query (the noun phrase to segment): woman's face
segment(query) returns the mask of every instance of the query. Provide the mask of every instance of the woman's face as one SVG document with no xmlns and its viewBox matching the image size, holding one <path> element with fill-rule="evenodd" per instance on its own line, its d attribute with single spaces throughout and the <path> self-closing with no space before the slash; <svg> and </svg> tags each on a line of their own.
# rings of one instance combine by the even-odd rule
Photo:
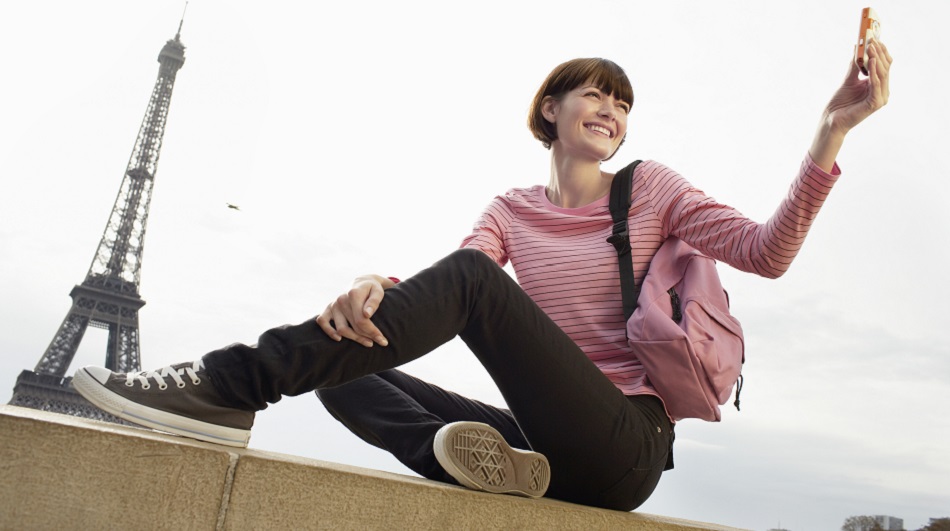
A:
<svg viewBox="0 0 950 531">
<path fill-rule="evenodd" d="M 550 99 L 545 109 L 545 117 L 556 125 L 558 137 L 554 144 L 559 144 L 558 149 L 566 154 L 602 161 L 610 157 L 619 146 L 627 131 L 627 121 L 630 105 L 590 84 L 585 84 L 570 91 L 559 100 Z"/>
</svg>

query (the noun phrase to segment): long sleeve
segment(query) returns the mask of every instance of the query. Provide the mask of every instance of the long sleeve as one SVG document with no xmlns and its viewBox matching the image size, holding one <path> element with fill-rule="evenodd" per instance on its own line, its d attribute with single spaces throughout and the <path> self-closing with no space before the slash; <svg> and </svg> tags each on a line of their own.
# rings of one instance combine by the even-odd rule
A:
<svg viewBox="0 0 950 531">
<path fill-rule="evenodd" d="M 656 215 L 661 222 L 661 234 L 676 236 L 706 254 L 739 269 L 769 278 L 777 278 L 786 272 L 799 251 L 812 224 L 840 173 L 836 165 L 832 174 L 825 173 L 807 156 L 786 196 L 770 219 L 762 224 L 752 221 L 733 208 L 720 203 L 693 187 L 675 172 L 658 165 L 649 169 L 653 173 L 643 175 Z"/>
<path fill-rule="evenodd" d="M 506 236 L 513 219 L 514 215 L 508 202 L 503 197 L 496 197 L 490 203 L 476 221 L 471 234 L 464 238 L 460 247 L 464 248 L 469 247 L 478 249 L 486 253 L 497 263 L 501 266 L 506 265 L 509 259 L 505 243 Z"/>
</svg>

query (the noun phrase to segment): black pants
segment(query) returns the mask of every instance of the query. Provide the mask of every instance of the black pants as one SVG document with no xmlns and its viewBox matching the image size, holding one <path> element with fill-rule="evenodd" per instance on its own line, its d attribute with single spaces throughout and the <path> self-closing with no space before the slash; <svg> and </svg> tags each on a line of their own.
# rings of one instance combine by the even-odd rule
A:
<svg viewBox="0 0 950 531">
<path fill-rule="evenodd" d="M 360 400 L 364 407 L 334 405 L 335 413 L 362 438 L 394 452 L 423 476 L 444 479 L 431 452 L 432 436 L 443 423 L 459 420 L 476 420 L 495 425 L 512 444 L 543 453 L 551 463 L 551 483 L 546 496 L 581 504 L 620 510 L 633 510 L 646 500 L 657 484 L 671 454 L 672 428 L 658 398 L 624 396 L 499 266 L 478 250 L 462 249 L 388 290 L 372 320 L 389 341 L 389 346 L 367 348 L 347 339 L 337 343 L 322 332 L 313 320 L 264 332 L 256 346 L 234 345 L 208 354 L 203 358 L 210 377 L 221 394 L 236 407 L 259 411 L 285 395 L 297 395 L 318 389 L 339 388 L 328 395 L 347 393 L 346 384 L 360 386 L 375 381 L 382 394 L 401 395 L 416 411 L 401 411 L 378 401 Z M 386 371 L 426 354 L 459 335 L 495 381 L 511 413 L 469 400 L 415 380 L 410 386 L 404 374 Z M 391 424 L 413 423 L 402 432 Z M 414 415 L 426 417 L 425 421 L 411 420 Z"/>
</svg>

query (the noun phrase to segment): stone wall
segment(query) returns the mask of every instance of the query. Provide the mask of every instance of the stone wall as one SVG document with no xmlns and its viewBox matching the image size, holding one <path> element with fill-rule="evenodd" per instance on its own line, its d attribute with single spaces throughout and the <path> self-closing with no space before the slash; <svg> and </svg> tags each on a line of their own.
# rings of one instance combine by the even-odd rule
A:
<svg viewBox="0 0 950 531">
<path fill-rule="evenodd" d="M 644 514 L 602 510 L 550 500 L 488 494 L 418 478 L 255 450 L 238 450 L 135 428 L 11 406 L 0 407 L 0 529 L 173 529 L 177 530 L 380 529 L 529 529 L 730 530 L 734 528 Z"/>
</svg>

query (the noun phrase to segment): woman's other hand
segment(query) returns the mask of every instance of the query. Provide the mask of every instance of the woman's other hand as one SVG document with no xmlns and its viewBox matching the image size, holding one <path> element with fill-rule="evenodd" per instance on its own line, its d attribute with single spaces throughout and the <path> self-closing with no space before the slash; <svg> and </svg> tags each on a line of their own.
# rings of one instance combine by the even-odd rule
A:
<svg viewBox="0 0 950 531">
<path fill-rule="evenodd" d="M 357 342 L 367 347 L 372 347 L 374 343 L 387 347 L 388 341 L 371 320 L 384 296 L 384 290 L 395 285 L 392 280 L 376 275 L 364 275 L 356 279 L 351 289 L 329 304 L 322 314 L 316 318 L 316 322 L 324 332 L 336 341 L 346 338 Z"/>
<path fill-rule="evenodd" d="M 824 110 L 818 131 L 810 151 L 812 159 L 821 167 L 830 173 L 845 136 L 849 131 L 886 104 L 889 97 L 889 74 L 892 58 L 882 42 L 875 40 L 868 45 L 869 64 L 868 69 L 868 77 L 862 79 L 859 75 L 859 68 L 852 59 L 847 76 Z"/>
<path fill-rule="evenodd" d="M 825 117 L 833 128 L 847 132 L 887 103 L 889 95 L 889 71 L 892 59 L 885 45 L 877 40 L 872 40 L 868 47 L 869 64 L 868 69 L 868 77 L 863 79 L 859 78 L 859 69 L 853 60 L 844 82 L 829 103 L 825 111 Z"/>
</svg>

